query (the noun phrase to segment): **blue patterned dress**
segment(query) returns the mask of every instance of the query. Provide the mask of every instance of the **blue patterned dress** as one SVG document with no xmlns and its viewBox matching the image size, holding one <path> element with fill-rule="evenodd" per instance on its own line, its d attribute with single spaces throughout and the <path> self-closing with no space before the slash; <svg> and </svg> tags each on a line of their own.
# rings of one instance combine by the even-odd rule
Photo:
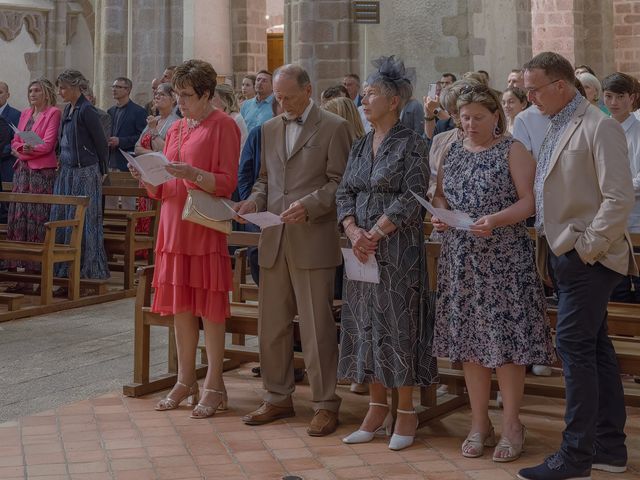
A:
<svg viewBox="0 0 640 480">
<path fill-rule="evenodd" d="M 496 228 L 490 237 L 480 238 L 467 231 L 450 229 L 443 233 L 438 270 L 438 288 L 434 345 L 434 354 L 458 362 L 469 362 L 492 368 L 511 363 L 522 365 L 536 364 L 547 365 L 555 360 L 542 285 L 535 267 L 533 242 L 529 235 L 525 223 L 517 224 Z M 503 210 L 518 201 L 518 195 L 511 178 L 508 158 L 513 139 L 509 136 L 486 150 L 474 153 L 465 149 L 461 139 L 452 144 L 443 166 L 443 190 L 450 208 L 466 212 L 475 219 Z"/>
<path fill-rule="evenodd" d="M 425 196 L 428 184 L 429 168 L 425 142 L 415 133 L 398 122 L 389 132 L 373 157 L 373 131 L 357 141 L 352 148 L 346 170 L 336 196 L 339 220 L 354 215 L 358 226 L 366 230 L 370 229 L 381 215 L 385 214 L 398 227 L 393 233 L 379 241 L 376 257 L 379 266 L 380 284 L 344 280 L 344 303 L 341 316 L 341 343 L 337 377 L 360 383 L 381 383 L 388 388 L 417 385 L 426 386 L 437 381 L 437 360 L 430 354 L 433 326 L 427 324 L 427 286 L 423 225 L 424 212 L 409 190 Z"/>
<path fill-rule="evenodd" d="M 91 200 L 85 211 L 84 227 L 82 239 L 80 277 L 90 279 L 107 279 L 110 275 L 104 243 L 103 230 L 102 201 L 102 177 L 98 163 L 84 167 L 79 167 L 75 154 L 72 140 L 75 134 L 72 115 L 77 115 L 78 111 L 74 108 L 68 117 L 62 119 L 62 134 L 60 142 L 60 153 L 59 160 L 60 166 L 53 190 L 53 195 L 87 196 Z M 69 205 L 52 205 L 50 216 L 51 220 L 65 220 L 73 218 L 75 206 Z M 69 244 L 71 237 L 71 228 L 58 228 L 56 234 L 56 243 Z M 60 277 L 68 277 L 68 262 L 55 263 L 54 275 Z"/>
</svg>

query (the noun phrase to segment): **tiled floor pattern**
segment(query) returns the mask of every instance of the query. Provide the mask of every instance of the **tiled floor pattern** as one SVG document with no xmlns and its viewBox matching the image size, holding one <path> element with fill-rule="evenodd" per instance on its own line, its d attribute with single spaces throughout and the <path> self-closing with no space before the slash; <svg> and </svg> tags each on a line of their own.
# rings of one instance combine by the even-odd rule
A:
<svg viewBox="0 0 640 480">
<path fill-rule="evenodd" d="M 347 446 L 340 441 L 343 436 L 356 428 L 366 408 L 367 398 L 350 393 L 347 387 L 340 387 L 343 404 L 338 433 L 322 439 L 306 436 L 305 429 L 311 417 L 308 386 L 299 386 L 295 398 L 297 417 L 260 427 L 247 427 L 241 423 L 240 416 L 258 405 L 260 381 L 252 377 L 247 366 L 225 374 L 231 410 L 207 420 L 191 420 L 187 405 L 170 412 L 156 412 L 152 409 L 160 394 L 140 399 L 127 398 L 115 393 L 76 403 L 0 425 L 0 479 L 144 480 L 149 479 L 280 479 L 288 474 L 307 480 L 334 479 L 373 479 L 494 480 L 513 479 L 518 469 L 538 462 L 558 445 L 563 424 L 563 402 L 537 397 L 528 397 L 521 416 L 529 431 L 526 454 L 518 461 L 507 465 L 491 462 L 490 451 L 481 459 L 464 459 L 459 452 L 460 444 L 467 432 L 470 411 L 462 409 L 421 429 L 413 447 L 400 452 L 388 451 L 386 439 L 378 438 L 368 444 Z M 593 473 L 593 480 L 640 479 L 640 409 L 630 409 L 627 429 L 631 469 L 625 474 Z M 500 410 L 491 410 L 492 419 L 499 432 Z"/>
</svg>

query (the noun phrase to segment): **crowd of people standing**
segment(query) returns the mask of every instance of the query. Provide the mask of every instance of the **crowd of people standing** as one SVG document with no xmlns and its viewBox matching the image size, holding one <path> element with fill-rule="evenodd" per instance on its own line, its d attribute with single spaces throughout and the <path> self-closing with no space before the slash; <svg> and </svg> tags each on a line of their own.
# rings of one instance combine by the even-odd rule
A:
<svg viewBox="0 0 640 480">
<path fill-rule="evenodd" d="M 208 63 L 194 59 L 166 70 L 161 79 L 153 82 L 153 101 L 145 108 L 131 101 L 132 81 L 121 76 L 111 85 L 115 104 L 105 114 L 92 105 L 88 82 L 80 72 L 66 69 L 56 80 L 57 92 L 66 104 L 62 112 L 57 108 L 55 86 L 43 78 L 28 84 L 29 108 L 17 116 L 7 103 L 8 87 L 0 82 L 0 133 L 3 173 L 10 162 L 14 192 L 89 196 L 84 228 L 81 277 L 106 278 L 109 274 L 102 238 L 102 178 L 110 170 L 129 170 L 146 188 L 150 197 L 162 201 L 156 250 L 153 311 L 174 317 L 178 359 L 178 381 L 156 410 L 176 409 L 185 398 L 194 405 L 191 418 L 207 418 L 228 407 L 222 371 L 225 331 L 231 285 L 231 262 L 225 234 L 181 218 L 190 189 L 235 201 L 236 221 L 247 223 L 240 215 L 267 211 L 280 217 L 282 224 L 261 230 L 260 246 L 248 255 L 259 290 L 259 341 L 264 398 L 260 406 L 241 419 L 250 426 L 294 416 L 293 320 L 297 314 L 314 415 L 306 433 L 320 437 L 336 431 L 341 400 L 335 389 L 339 378 L 368 387 L 370 406 L 358 429 L 343 439 L 344 443 L 364 443 L 383 433 L 392 434 L 388 448 L 399 451 L 413 444 L 418 423 L 412 389 L 438 383 L 437 356 L 462 364 L 471 406 L 470 431 L 460 447 L 463 457 L 479 457 L 491 446 L 495 462 L 509 462 L 521 457 L 527 432 L 520 419 L 526 369 L 532 365 L 548 368 L 559 356 L 564 371 L 567 395 L 566 427 L 560 449 L 536 467 L 521 469 L 519 478 L 527 480 L 587 478 L 592 468 L 621 473 L 626 467 L 624 398 L 615 353 L 605 330 L 608 299 L 634 291 L 638 273 L 628 232 L 639 229 L 640 154 L 639 85 L 636 79 L 619 71 L 600 81 L 586 65 L 575 68 L 559 54 L 543 52 L 509 74 L 503 93 L 491 87 L 488 72 L 443 73 L 434 97 L 414 98 L 413 80 L 401 60 L 393 56 L 378 59 L 364 85 L 357 74 L 346 74 L 343 83 L 322 91 L 316 104 L 308 72 L 294 64 L 244 77 L 240 96 L 229 85 L 217 83 L 215 69 Z M 462 230 L 435 215 L 431 218 L 441 249 L 435 306 L 430 306 L 424 247 L 424 210 L 417 197 L 428 198 L 436 208 L 466 212 L 473 221 Z M 69 208 L 10 204 L 8 239 L 41 242 L 45 220 L 69 218 Z M 341 338 L 338 344 L 332 308 L 337 269 L 343 263 L 339 236 L 344 233 L 357 262 L 377 262 L 379 283 L 342 278 Z M 147 184 L 119 150 L 142 154 L 162 150 L 171 163 L 166 169 L 175 178 L 159 186 Z M 499 439 L 488 415 L 492 371 L 497 375 L 503 406 L 502 430 Z M 209 369 L 201 388 L 195 379 L 195 356 L 202 319 Z M 16 136 L 7 148 L 8 122 L 39 135 L 45 143 L 32 148 Z M 551 287 L 559 302 L 554 350 L 544 289 Z M 397 419 L 393 423 L 389 401 L 392 390 L 398 395 Z M 538 249 L 534 249 L 526 224 L 535 227 Z M 37 265 L 4 265 L 37 272 Z M 67 276 L 64 262 L 56 267 L 56 276 Z M 68 241 L 61 229 L 59 243 Z"/>
</svg>

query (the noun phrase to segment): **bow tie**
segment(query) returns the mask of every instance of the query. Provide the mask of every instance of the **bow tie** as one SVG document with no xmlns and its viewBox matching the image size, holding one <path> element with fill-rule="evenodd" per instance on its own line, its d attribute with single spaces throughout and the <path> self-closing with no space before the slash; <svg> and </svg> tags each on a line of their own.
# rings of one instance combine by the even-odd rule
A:
<svg viewBox="0 0 640 480">
<path fill-rule="evenodd" d="M 299 125 L 303 125 L 304 123 L 304 121 L 302 117 L 298 117 L 296 118 L 290 119 L 285 116 L 282 117 L 285 124 L 286 125 L 292 122 L 294 122 L 298 124 Z"/>
</svg>

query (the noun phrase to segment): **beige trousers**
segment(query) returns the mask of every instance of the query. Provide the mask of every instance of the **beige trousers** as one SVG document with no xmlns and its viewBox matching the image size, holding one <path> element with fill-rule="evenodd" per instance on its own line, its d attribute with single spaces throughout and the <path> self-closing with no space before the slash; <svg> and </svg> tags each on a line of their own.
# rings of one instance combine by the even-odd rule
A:
<svg viewBox="0 0 640 480">
<path fill-rule="evenodd" d="M 293 366 L 293 322 L 295 315 L 299 313 L 299 323 L 303 354 L 311 391 L 314 410 L 323 409 L 338 412 L 341 400 L 336 394 L 338 345 L 336 327 L 332 312 L 334 289 L 335 268 L 313 269 L 300 269 L 295 267 L 292 261 L 291 248 L 288 244 L 285 229 L 276 260 L 272 268 L 261 268 L 259 294 L 259 340 L 261 373 L 266 394 L 264 399 L 273 405 L 286 406 L 292 405 L 291 396 L 295 389 Z"/>
</svg>

